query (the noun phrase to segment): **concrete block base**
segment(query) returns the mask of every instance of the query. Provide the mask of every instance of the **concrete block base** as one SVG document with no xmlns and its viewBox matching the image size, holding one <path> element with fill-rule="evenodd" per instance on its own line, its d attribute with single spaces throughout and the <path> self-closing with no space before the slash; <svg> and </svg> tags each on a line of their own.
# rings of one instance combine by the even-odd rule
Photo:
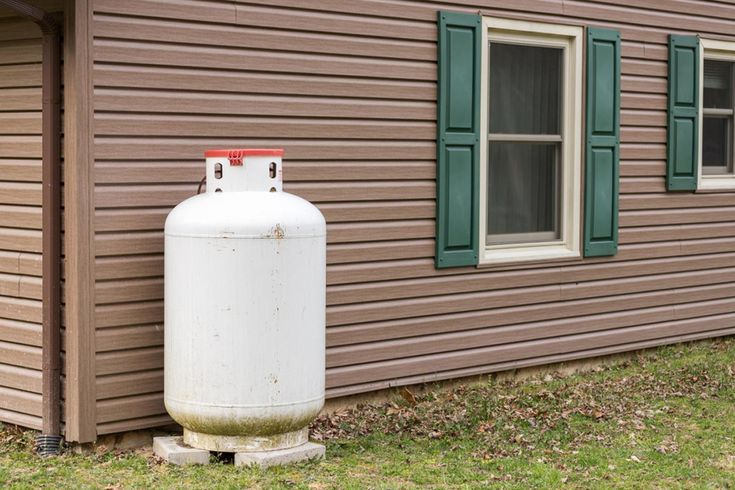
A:
<svg viewBox="0 0 735 490">
<path fill-rule="evenodd" d="M 171 464 L 178 465 L 199 464 L 204 465 L 209 464 L 210 452 L 206 450 L 198 449 L 184 445 L 182 437 L 172 436 L 174 437 L 157 437 L 153 438 L 153 450 L 154 454 Z"/>
<path fill-rule="evenodd" d="M 248 452 L 236 452 L 234 462 L 236 466 L 258 466 L 263 469 L 272 466 L 285 465 L 308 460 L 323 459 L 325 454 L 325 446 L 311 442 L 307 442 L 298 446 L 286 449 L 268 451 Z"/>
</svg>

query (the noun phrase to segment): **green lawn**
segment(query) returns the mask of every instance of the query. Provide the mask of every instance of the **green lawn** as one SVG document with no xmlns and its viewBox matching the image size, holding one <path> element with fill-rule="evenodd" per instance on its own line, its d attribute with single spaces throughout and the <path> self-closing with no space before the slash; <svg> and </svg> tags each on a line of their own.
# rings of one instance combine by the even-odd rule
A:
<svg viewBox="0 0 735 490">
<path fill-rule="evenodd" d="M 241 488 L 582 488 L 735 488 L 735 337 L 648 351 L 615 366 L 580 375 L 561 377 L 549 375 L 528 380 L 497 383 L 493 381 L 452 390 L 416 395 L 406 391 L 395 402 L 343 411 L 319 419 L 312 428 L 312 437 L 327 443 L 327 461 L 266 470 L 236 468 L 221 459 L 206 467 L 172 467 L 156 461 L 148 450 L 81 455 L 69 454 L 41 461 L 30 452 L 34 433 L 7 427 L 0 430 L 0 487 L 5 488 Z"/>
</svg>

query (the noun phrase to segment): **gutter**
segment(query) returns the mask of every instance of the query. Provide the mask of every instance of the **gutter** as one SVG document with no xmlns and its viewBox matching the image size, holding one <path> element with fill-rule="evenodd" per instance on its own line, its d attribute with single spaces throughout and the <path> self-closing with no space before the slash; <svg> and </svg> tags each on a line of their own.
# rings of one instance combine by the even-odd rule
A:
<svg viewBox="0 0 735 490">
<path fill-rule="evenodd" d="M 60 281 L 61 277 L 61 167 L 60 156 L 61 134 L 60 103 L 61 94 L 60 57 L 60 36 L 61 28 L 54 18 L 46 11 L 21 0 L 0 0 L 0 7 L 5 7 L 36 23 L 42 31 L 42 238 L 42 318 L 42 433 L 37 437 L 36 446 L 39 456 L 58 455 L 62 441 L 61 428 L 61 345 L 60 339 L 61 315 Z"/>
</svg>

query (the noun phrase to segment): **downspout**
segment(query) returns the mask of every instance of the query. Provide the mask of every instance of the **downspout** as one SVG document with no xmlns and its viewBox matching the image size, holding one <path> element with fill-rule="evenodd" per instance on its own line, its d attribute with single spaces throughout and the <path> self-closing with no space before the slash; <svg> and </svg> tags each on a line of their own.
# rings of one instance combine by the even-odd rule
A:
<svg viewBox="0 0 735 490">
<path fill-rule="evenodd" d="M 40 456 L 58 455 L 62 439 L 61 432 L 61 345 L 60 341 L 61 307 L 60 289 L 61 269 L 61 170 L 60 153 L 61 131 L 60 108 L 61 83 L 60 70 L 60 26 L 49 13 L 22 0 L 0 0 L 0 6 L 6 7 L 37 24 L 42 32 L 42 255 L 42 318 L 42 432 L 37 439 L 37 451 Z"/>
</svg>

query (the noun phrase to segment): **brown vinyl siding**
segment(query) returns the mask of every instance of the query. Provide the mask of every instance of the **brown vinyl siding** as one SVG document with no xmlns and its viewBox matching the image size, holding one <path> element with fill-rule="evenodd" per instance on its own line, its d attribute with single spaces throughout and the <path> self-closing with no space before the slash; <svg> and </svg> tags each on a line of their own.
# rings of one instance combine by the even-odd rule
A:
<svg viewBox="0 0 735 490">
<path fill-rule="evenodd" d="M 41 236 L 41 46 L 40 31 L 32 22 L 9 16 L 9 12 L 0 9 L 0 419 L 39 429 L 41 424 L 41 323 L 42 305 L 41 283 L 42 279 Z"/>
<path fill-rule="evenodd" d="M 156 425 L 167 421 L 162 402 L 163 245 L 162 228 L 168 210 L 194 193 L 203 172 L 203 150 L 222 147 L 285 147 L 284 188 L 316 203 L 328 220 L 327 389 L 331 397 L 392 386 L 605 354 L 685 340 L 735 333 L 735 193 L 677 194 L 665 191 L 667 34 L 684 31 L 725 39 L 735 28 L 735 6 L 696 0 L 616 1 L 594 2 L 553 0 L 421 2 L 405 0 L 251 0 L 246 2 L 94 0 L 95 276 L 97 431 L 103 433 Z M 434 269 L 436 66 L 436 10 L 482 11 L 486 15 L 618 28 L 623 36 L 620 252 L 612 258 L 501 268 Z"/>
</svg>

